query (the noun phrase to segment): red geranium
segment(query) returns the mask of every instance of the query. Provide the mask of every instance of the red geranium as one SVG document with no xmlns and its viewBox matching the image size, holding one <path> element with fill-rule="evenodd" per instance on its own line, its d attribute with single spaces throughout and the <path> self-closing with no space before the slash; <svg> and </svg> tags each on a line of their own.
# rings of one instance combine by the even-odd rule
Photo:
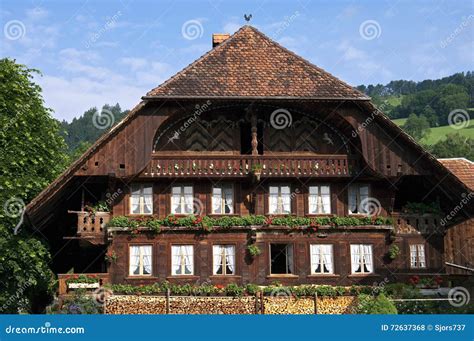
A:
<svg viewBox="0 0 474 341">
<path fill-rule="evenodd" d="M 267 225 L 267 226 L 272 224 L 273 218 L 274 217 L 266 217 L 264 224 Z"/>
<path fill-rule="evenodd" d="M 441 285 L 443 281 L 442 277 L 440 276 L 436 276 L 435 279 L 435 281 L 437 285 Z"/>
<path fill-rule="evenodd" d="M 415 276 L 411 276 L 409 280 L 410 284 L 414 285 L 414 286 L 418 284 L 420 280 L 419 276 L 417 275 L 413 275 Z"/>
</svg>

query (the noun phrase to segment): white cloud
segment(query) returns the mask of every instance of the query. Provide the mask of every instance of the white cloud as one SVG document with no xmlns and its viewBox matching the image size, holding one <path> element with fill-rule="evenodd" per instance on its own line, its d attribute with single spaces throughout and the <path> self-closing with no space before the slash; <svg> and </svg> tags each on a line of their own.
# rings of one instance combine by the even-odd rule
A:
<svg viewBox="0 0 474 341">
<path fill-rule="evenodd" d="M 232 34 L 236 32 L 241 26 L 237 21 L 233 20 L 231 21 L 226 23 L 223 27 L 223 32 L 221 33 L 228 33 Z"/>
<path fill-rule="evenodd" d="M 33 20 L 41 20 L 45 18 L 49 15 L 48 11 L 43 8 L 39 7 L 35 7 L 35 8 L 28 9 L 26 12 L 27 18 Z"/>
<path fill-rule="evenodd" d="M 148 62 L 145 58 L 144 58 L 125 57 L 120 59 L 120 63 L 130 67 L 130 68 L 132 71 L 136 71 L 139 69 L 141 69 L 147 66 Z"/>
</svg>

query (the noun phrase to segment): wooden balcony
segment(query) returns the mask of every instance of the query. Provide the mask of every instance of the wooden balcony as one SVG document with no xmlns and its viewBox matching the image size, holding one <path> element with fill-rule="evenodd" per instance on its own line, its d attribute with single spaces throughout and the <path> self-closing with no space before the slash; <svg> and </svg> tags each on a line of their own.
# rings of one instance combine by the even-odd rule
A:
<svg viewBox="0 0 474 341">
<path fill-rule="evenodd" d="M 111 212 L 97 212 L 93 213 L 84 211 L 68 211 L 68 213 L 75 214 L 77 215 L 77 238 L 87 240 L 93 244 L 101 244 L 105 243 L 105 229 L 106 225 L 110 220 Z"/>
<path fill-rule="evenodd" d="M 438 215 L 430 214 L 419 214 L 407 213 L 396 212 L 392 213 L 393 223 L 394 224 L 396 233 L 401 234 L 417 234 L 438 233 L 442 233 L 443 230 L 440 224 L 440 219 L 441 219 Z"/>
<path fill-rule="evenodd" d="M 307 176 L 313 177 L 317 176 L 324 177 L 350 177 L 357 168 L 357 158 L 344 155 L 294 156 L 290 154 L 284 155 L 268 155 L 207 155 L 199 156 L 195 155 L 183 156 L 155 154 L 141 175 L 145 177 L 208 177 L 212 176 L 221 177 L 247 177 L 259 169 L 261 177 L 282 177 Z"/>
<path fill-rule="evenodd" d="M 109 274 L 107 273 L 87 273 L 83 274 L 58 274 L 58 295 L 64 295 L 70 293 L 70 289 L 67 283 L 67 280 L 75 277 L 76 276 L 82 275 L 90 277 L 94 277 L 98 279 L 99 286 L 109 283 Z M 96 288 L 92 288 L 91 290 L 95 289 Z"/>
</svg>

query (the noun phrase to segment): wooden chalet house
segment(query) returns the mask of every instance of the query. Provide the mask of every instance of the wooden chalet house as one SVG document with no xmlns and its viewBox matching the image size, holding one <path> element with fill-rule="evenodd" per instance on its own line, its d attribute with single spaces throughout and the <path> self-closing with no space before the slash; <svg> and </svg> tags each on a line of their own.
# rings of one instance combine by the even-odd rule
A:
<svg viewBox="0 0 474 341">
<path fill-rule="evenodd" d="M 406 281 L 411 275 L 428 276 L 454 274 L 465 277 L 474 264 L 473 211 L 472 190 L 379 111 L 364 94 L 281 46 L 251 26 L 244 26 L 231 36 L 215 34 L 212 49 L 164 83 L 148 92 L 126 118 L 101 138 L 78 160 L 27 206 L 28 220 L 48 238 L 52 249 L 54 271 L 60 275 L 73 268 L 75 273 L 99 273 L 104 280 L 113 283 L 148 284 L 167 280 L 172 283 L 270 284 L 276 281 L 287 285 L 308 284 L 370 284 L 387 278 L 391 281 Z M 106 201 L 110 210 L 88 210 L 84 203 L 95 204 Z M 459 267 L 446 266 L 447 261 Z"/>
</svg>

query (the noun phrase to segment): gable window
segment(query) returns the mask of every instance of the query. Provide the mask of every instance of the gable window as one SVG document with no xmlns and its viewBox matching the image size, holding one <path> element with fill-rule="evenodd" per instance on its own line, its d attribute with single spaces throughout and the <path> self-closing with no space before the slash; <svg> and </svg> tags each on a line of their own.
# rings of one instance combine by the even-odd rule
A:
<svg viewBox="0 0 474 341">
<path fill-rule="evenodd" d="M 309 210 L 309 214 L 331 214 L 330 195 L 330 186 L 309 186 L 309 198 L 308 202 Z"/>
<path fill-rule="evenodd" d="M 372 245 L 366 244 L 350 244 L 351 256 L 351 268 L 353 274 L 365 274 L 373 272 L 373 264 Z"/>
<path fill-rule="evenodd" d="M 232 184 L 226 184 L 222 185 L 213 187 L 212 196 L 212 214 L 234 214 L 233 205 L 233 188 Z"/>
<path fill-rule="evenodd" d="M 152 245 L 136 245 L 130 246 L 129 253 L 129 276 L 144 276 L 151 275 L 152 271 Z"/>
<path fill-rule="evenodd" d="M 213 245 L 213 275 L 235 275 L 235 245 Z"/>
<path fill-rule="evenodd" d="M 369 185 L 352 184 L 349 188 L 349 214 L 369 214 Z"/>
<path fill-rule="evenodd" d="M 194 262 L 193 253 L 194 255 L 193 249 L 194 249 L 193 245 L 172 245 L 172 275 L 192 275 L 194 272 Z"/>
<path fill-rule="evenodd" d="M 425 268 L 426 266 L 425 252 L 425 248 L 424 244 L 413 244 L 411 245 L 410 246 L 410 267 L 413 268 Z"/>
<path fill-rule="evenodd" d="M 269 214 L 291 214 L 291 199 L 290 186 L 269 186 Z"/>
<path fill-rule="evenodd" d="M 131 188 L 130 207 L 131 214 L 140 214 L 145 215 L 153 213 L 153 192 L 151 184 L 132 184 Z"/>
<path fill-rule="evenodd" d="M 329 244 L 316 244 L 314 245 L 310 245 L 311 261 L 311 274 L 334 274 L 333 259 L 333 245 Z"/>
<path fill-rule="evenodd" d="M 193 187 L 186 185 L 182 185 L 178 186 L 172 186 L 171 207 L 171 213 L 176 214 L 193 214 Z"/>
<path fill-rule="evenodd" d="M 270 254 L 271 268 L 270 270 L 271 274 L 294 274 L 293 255 L 293 244 L 270 244 Z"/>
</svg>

